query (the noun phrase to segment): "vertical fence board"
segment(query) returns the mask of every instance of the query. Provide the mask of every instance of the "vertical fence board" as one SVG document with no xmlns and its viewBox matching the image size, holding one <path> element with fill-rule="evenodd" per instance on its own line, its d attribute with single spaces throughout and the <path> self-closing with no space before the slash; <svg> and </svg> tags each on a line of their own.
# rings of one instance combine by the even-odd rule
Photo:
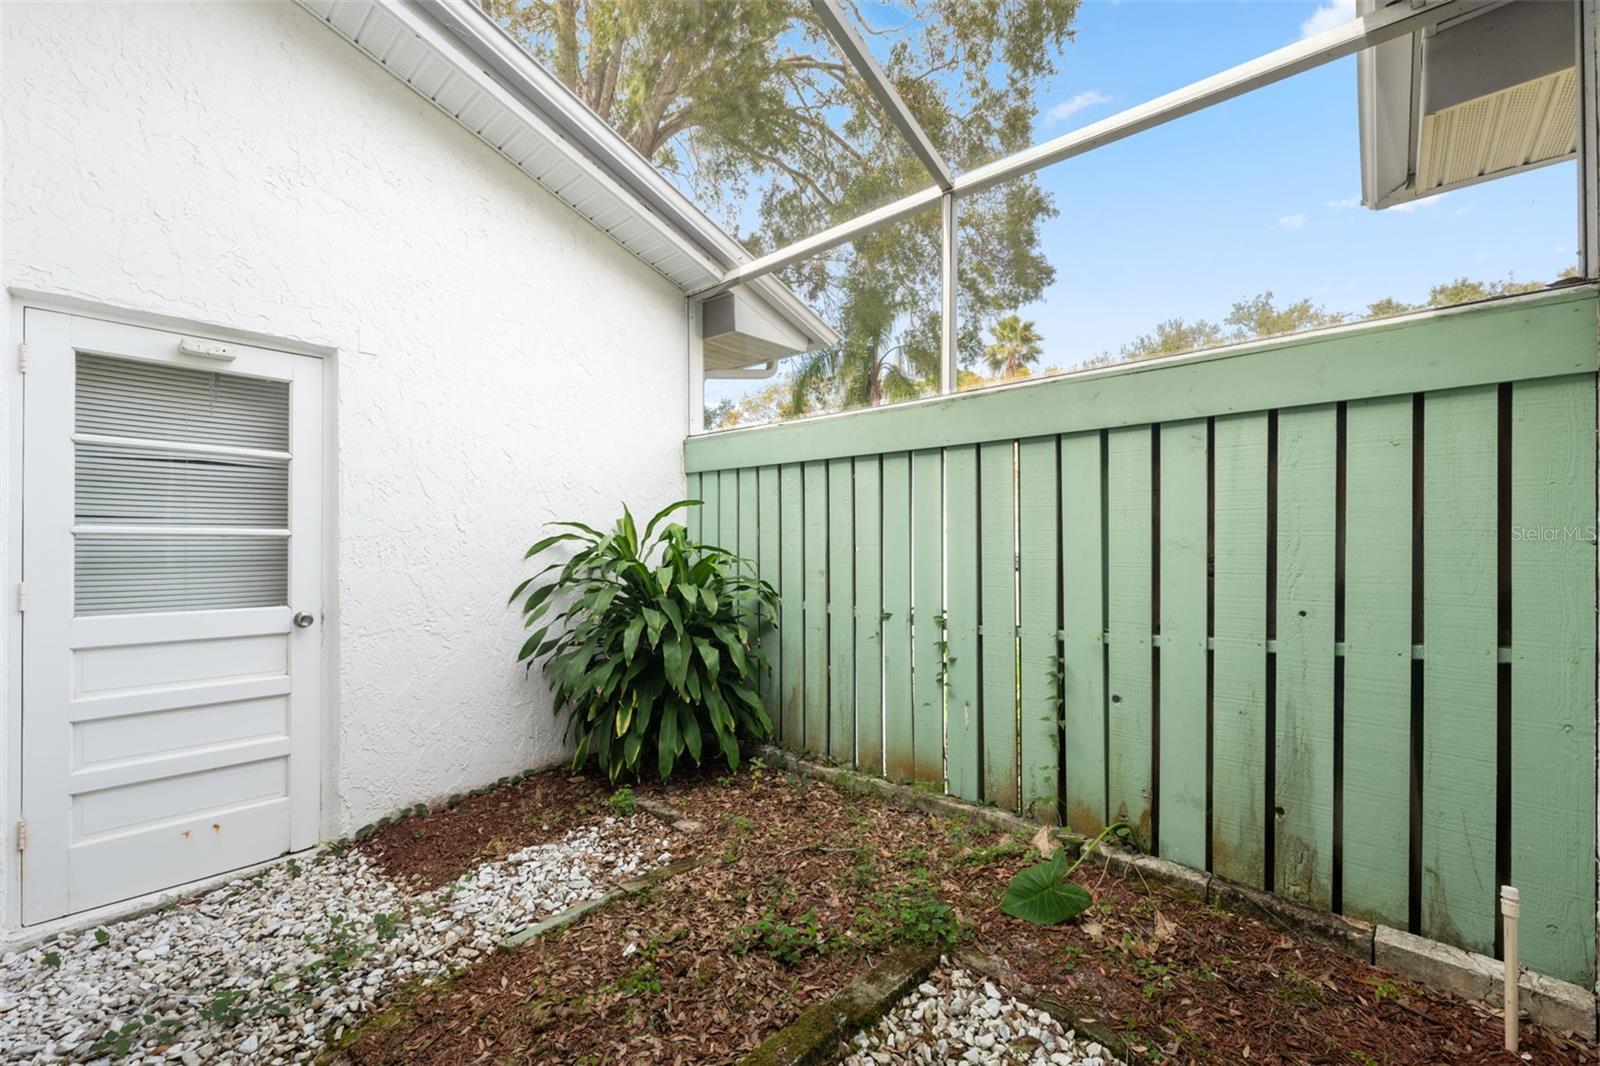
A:
<svg viewBox="0 0 1600 1066">
<path fill-rule="evenodd" d="M 911 683 L 911 500 L 909 455 L 900 453 L 883 456 L 881 495 L 882 535 L 882 614 L 884 734 L 885 773 L 893 781 L 909 781 L 914 779 L 914 743 Z"/>
<path fill-rule="evenodd" d="M 778 468 L 767 466 L 756 470 L 758 576 L 776 590 L 781 585 L 781 530 L 779 512 Z M 767 659 L 767 669 L 762 678 L 760 693 L 773 727 L 775 741 L 783 742 L 780 690 L 781 664 L 780 646 L 781 631 L 780 618 L 762 618 L 764 627 L 760 635 L 760 645 Z"/>
<path fill-rule="evenodd" d="M 828 750 L 828 680 L 829 676 L 828 645 L 828 503 L 826 462 L 809 462 L 803 465 L 804 519 L 804 682 L 803 689 L 805 750 L 814 754 L 826 754 Z"/>
<path fill-rule="evenodd" d="M 1265 882 L 1265 751 L 1266 737 L 1265 674 L 1267 467 L 1267 415 L 1256 413 L 1214 419 L 1214 498 L 1212 872 L 1239 883 L 1261 888 Z"/>
<path fill-rule="evenodd" d="M 1025 440 L 1018 445 L 1019 639 L 1019 731 L 1022 805 L 1029 815 L 1047 822 L 1058 822 L 1058 772 L 1061 735 L 1057 728 L 1060 668 L 1059 614 L 1060 610 L 1058 548 L 1059 543 L 1058 458 L 1056 437 Z"/>
<path fill-rule="evenodd" d="M 1152 433 L 1148 425 L 1112 430 L 1107 436 L 1107 617 L 1106 628 L 1109 654 L 1108 777 L 1108 805 L 1111 818 L 1128 822 L 1140 847 L 1148 850 L 1152 841 L 1151 806 L 1153 749 L 1152 636 Z"/>
<path fill-rule="evenodd" d="M 1595 979 L 1595 825 L 1591 809 L 1595 794 L 1595 589 L 1586 577 L 1594 567 L 1595 549 L 1593 537 L 1595 466 L 1595 384 L 1592 375 L 1516 383 L 1512 392 L 1511 607 L 1513 658 L 1511 668 L 1510 879 L 1522 894 L 1521 957 L 1527 966 L 1589 987 Z"/>
<path fill-rule="evenodd" d="M 1017 758 L 1016 591 L 1015 465 L 1013 444 L 1010 440 L 982 445 L 979 449 L 980 479 L 980 645 L 982 684 L 980 707 L 983 758 L 982 791 L 984 801 L 1014 812 L 1018 807 Z"/>
<path fill-rule="evenodd" d="M 1487 386 L 1428 393 L 1424 400 L 1423 605 L 1424 633 L 1422 829 L 1422 933 L 1487 954 L 1493 947 L 1496 923 L 1495 861 L 1498 637 L 1497 534 L 1498 389 Z"/>
<path fill-rule="evenodd" d="M 759 555 L 756 477 L 756 468 L 741 468 L 737 473 L 737 495 L 738 553 L 754 565 Z"/>
<path fill-rule="evenodd" d="M 798 750 L 805 750 L 804 675 L 805 635 L 804 616 L 805 597 L 804 566 L 805 530 L 802 468 L 795 464 L 779 467 L 779 586 L 780 654 L 779 693 L 784 743 Z"/>
<path fill-rule="evenodd" d="M 1334 826 L 1334 668 L 1337 439 L 1336 410 L 1331 404 L 1285 410 L 1279 417 L 1277 556 L 1277 619 L 1275 809 L 1277 813 L 1274 890 L 1285 897 L 1323 908 L 1332 906 Z"/>
<path fill-rule="evenodd" d="M 724 546 L 721 535 L 720 510 L 721 491 L 720 487 L 721 471 L 708 471 L 701 474 L 701 497 L 703 501 L 700 517 L 700 535 L 703 542 L 719 546 Z"/>
<path fill-rule="evenodd" d="M 944 500 L 942 452 L 934 450 L 915 452 L 911 458 L 913 485 L 912 549 L 913 627 L 913 706 L 914 773 L 917 782 L 943 786 L 945 782 L 944 755 L 944 715 L 945 693 L 942 679 L 941 652 L 944 639 L 940 618 L 944 610 Z"/>
<path fill-rule="evenodd" d="M 854 764 L 855 724 L 854 633 L 853 460 L 836 458 L 828 463 L 828 641 L 829 719 L 828 752 L 832 759 L 844 765 Z"/>
<path fill-rule="evenodd" d="M 882 659 L 881 551 L 882 541 L 879 458 L 873 455 L 855 460 L 854 561 L 855 640 L 853 657 L 855 666 L 854 701 L 856 764 L 859 769 L 874 774 L 883 774 Z"/>
<path fill-rule="evenodd" d="M 1412 397 L 1402 396 L 1349 403 L 1346 421 L 1346 497 L 1343 824 L 1342 904 L 1345 914 L 1405 929 L 1409 919 L 1409 867 L 1408 848 L 1410 789 L 1412 630 Z"/>
<path fill-rule="evenodd" d="M 972 801 L 980 798 L 981 732 L 978 716 L 980 674 L 977 633 L 979 617 L 978 520 L 978 476 L 976 447 L 946 449 L 947 583 L 948 643 L 946 753 L 949 793 Z"/>
<path fill-rule="evenodd" d="M 1162 425 L 1160 447 L 1160 623 L 1159 849 L 1162 856 L 1200 869 L 1206 863 L 1207 772 L 1206 661 L 1207 613 L 1207 425 L 1203 419 Z"/>
<path fill-rule="evenodd" d="M 1106 821 L 1104 585 L 1103 468 L 1102 440 L 1099 433 L 1082 433 L 1060 438 L 1063 616 L 1063 760 L 1067 826 L 1089 837 L 1099 832 Z"/>
<path fill-rule="evenodd" d="M 702 505 L 691 505 L 685 509 L 683 519 L 689 538 L 692 542 L 702 541 Z M 686 476 L 686 499 L 700 499 L 702 488 L 702 474 L 692 473 Z"/>
<path fill-rule="evenodd" d="M 718 506 L 719 526 L 719 545 L 736 554 L 740 554 L 739 495 L 739 471 L 730 469 L 719 472 L 719 502 Z"/>
<path fill-rule="evenodd" d="M 757 471 L 753 466 L 737 470 L 737 490 L 736 501 L 738 554 L 748 565 L 740 568 L 751 577 L 757 576 L 759 571 L 759 541 L 757 485 Z M 752 612 L 744 618 L 748 625 L 755 626 L 757 619 Z"/>
</svg>

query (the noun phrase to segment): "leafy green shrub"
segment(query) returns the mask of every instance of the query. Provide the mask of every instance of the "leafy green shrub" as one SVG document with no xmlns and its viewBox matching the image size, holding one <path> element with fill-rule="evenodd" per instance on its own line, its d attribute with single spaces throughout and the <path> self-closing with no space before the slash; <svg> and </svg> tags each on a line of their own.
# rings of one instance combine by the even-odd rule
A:
<svg viewBox="0 0 1600 1066">
<path fill-rule="evenodd" d="M 525 625 L 535 629 L 517 656 L 531 668 L 539 660 L 555 695 L 555 712 L 568 712 L 568 736 L 576 741 L 575 768 L 594 758 L 613 782 L 625 771 L 637 776 L 652 764 L 664 780 L 685 754 L 698 766 L 709 744 L 720 750 L 730 769 L 738 767 L 740 740 L 767 738 L 772 725 L 756 688 L 768 662 L 755 640 L 763 620 L 776 616 L 777 596 L 771 585 L 756 578 L 749 563 L 720 548 L 691 542 L 681 523 L 663 523 L 675 510 L 701 502 L 683 499 L 655 514 L 641 536 L 627 507 L 609 535 L 577 522 L 553 523 L 569 531 L 542 538 L 525 553 L 530 559 L 566 543 L 578 548 L 569 559 L 555 559 L 513 591 L 512 602 L 527 593 L 522 608 Z"/>
<path fill-rule="evenodd" d="M 948 949 L 960 938 L 962 930 L 954 910 L 940 900 L 927 880 L 927 872 L 914 871 L 911 883 L 876 893 L 857 915 L 855 924 L 863 942 L 870 946 L 888 944 L 910 946 L 937 946 Z"/>
<path fill-rule="evenodd" d="M 1131 830 L 1125 823 L 1117 822 L 1104 828 L 1098 836 L 1084 846 L 1077 859 L 1069 861 L 1065 848 L 1057 848 L 1050 858 L 1026 868 L 1013 877 L 1000 901 L 1003 913 L 1038 925 L 1055 925 L 1075 917 L 1093 905 L 1093 899 L 1085 888 L 1067 878 L 1111 836 L 1126 840 Z"/>
<path fill-rule="evenodd" d="M 737 950 L 744 952 L 759 950 L 781 964 L 793 964 L 812 954 L 822 954 L 828 950 L 829 943 L 820 928 L 814 912 L 808 911 L 796 918 L 793 924 L 780 919 L 771 908 L 766 908 L 756 921 L 740 926 L 733 931 L 731 938 Z"/>
</svg>

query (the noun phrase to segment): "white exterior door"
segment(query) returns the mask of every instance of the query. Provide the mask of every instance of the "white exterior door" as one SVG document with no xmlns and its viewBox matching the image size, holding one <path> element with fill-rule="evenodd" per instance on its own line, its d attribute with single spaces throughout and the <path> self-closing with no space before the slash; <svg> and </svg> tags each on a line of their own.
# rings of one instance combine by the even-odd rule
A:
<svg viewBox="0 0 1600 1066">
<path fill-rule="evenodd" d="M 33 923 L 219 873 L 315 844 L 319 827 L 322 544 L 322 365 L 317 359 L 29 308 L 23 326 L 30 361 L 25 381 L 24 457 L 22 790 L 27 842 L 22 859 L 22 919 Z"/>
</svg>

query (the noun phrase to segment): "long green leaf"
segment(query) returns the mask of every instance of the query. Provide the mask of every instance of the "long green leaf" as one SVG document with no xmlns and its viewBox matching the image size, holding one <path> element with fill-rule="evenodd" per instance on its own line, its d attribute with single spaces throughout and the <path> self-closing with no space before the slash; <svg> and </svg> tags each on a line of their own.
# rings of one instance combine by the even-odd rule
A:
<svg viewBox="0 0 1600 1066">
<path fill-rule="evenodd" d="M 703 506 L 703 501 L 699 499 L 682 499 L 669 504 L 654 515 L 648 522 L 642 539 L 643 543 L 649 543 L 658 524 L 665 518 L 679 509 L 690 506 Z"/>
<path fill-rule="evenodd" d="M 564 533 L 550 536 L 542 539 L 533 544 L 525 553 L 524 558 L 531 558 L 558 543 L 583 539 L 575 533 Z"/>
</svg>

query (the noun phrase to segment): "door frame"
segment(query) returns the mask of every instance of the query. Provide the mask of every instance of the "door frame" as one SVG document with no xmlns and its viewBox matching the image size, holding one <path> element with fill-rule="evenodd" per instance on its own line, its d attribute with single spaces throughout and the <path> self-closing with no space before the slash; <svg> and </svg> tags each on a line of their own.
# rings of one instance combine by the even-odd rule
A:
<svg viewBox="0 0 1600 1066">
<path fill-rule="evenodd" d="M 0 474 L 5 512 L 3 521 L 5 586 L 0 592 L 5 621 L 0 666 L 4 679 L 5 712 L 0 727 L 0 894 L 0 943 L 22 928 L 22 860 L 17 848 L 17 827 L 22 815 L 23 634 L 26 614 L 18 610 L 17 589 L 25 577 L 23 533 L 26 382 L 19 355 L 30 310 L 101 320 L 116 325 L 174 332 L 198 339 L 253 346 L 321 360 L 323 388 L 322 531 L 322 615 L 317 626 L 321 642 L 321 699 L 318 711 L 320 764 L 316 822 L 320 839 L 327 839 L 336 829 L 339 763 L 337 666 L 339 658 L 338 546 L 338 413 L 337 368 L 341 353 L 355 350 L 356 344 L 321 344 L 231 327 L 184 316 L 139 311 L 100 302 L 12 286 L 6 290 L 4 381 L 6 424 L 0 443 L 5 452 Z M 82 914 L 136 909 L 143 896 Z M 74 924 L 74 914 L 28 929 Z"/>
</svg>

